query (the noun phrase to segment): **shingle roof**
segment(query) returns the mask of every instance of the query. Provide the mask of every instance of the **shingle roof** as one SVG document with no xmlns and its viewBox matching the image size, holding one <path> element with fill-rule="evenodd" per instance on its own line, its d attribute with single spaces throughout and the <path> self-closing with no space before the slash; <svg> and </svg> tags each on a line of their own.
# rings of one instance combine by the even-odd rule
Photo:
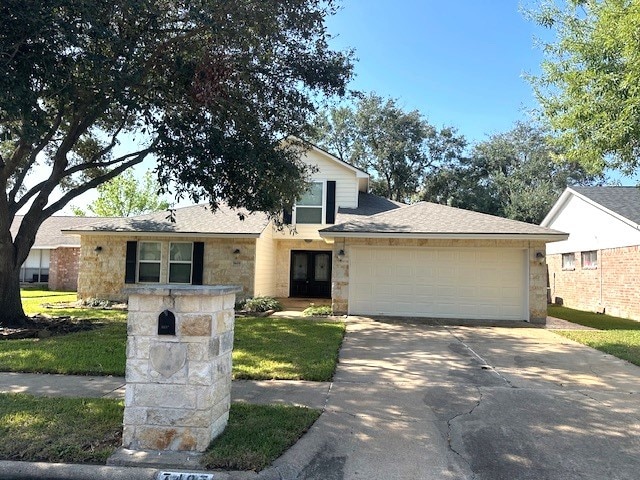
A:
<svg viewBox="0 0 640 480">
<path fill-rule="evenodd" d="M 593 186 L 589 187 L 569 187 L 574 191 L 588 198 L 594 202 L 628 219 L 637 224 L 640 224 L 640 188 L 632 186 Z"/>
<path fill-rule="evenodd" d="M 339 208 L 336 218 L 336 224 L 345 223 L 357 220 L 374 215 L 406 206 L 404 204 L 371 194 L 360 192 L 358 200 L 358 208 Z"/>
<path fill-rule="evenodd" d="M 366 218 L 328 227 L 320 231 L 323 234 L 367 234 L 427 235 L 460 235 L 464 234 L 481 236 L 490 235 L 537 235 L 552 236 L 565 234 L 548 228 L 495 216 L 427 202 L 421 202 L 393 210 Z"/>
<path fill-rule="evenodd" d="M 234 210 L 225 205 L 221 204 L 216 212 L 212 212 L 207 205 L 197 205 L 175 209 L 175 222 L 171 222 L 168 218 L 168 212 L 164 211 L 132 217 L 120 218 L 112 218 L 102 221 L 94 222 L 79 228 L 69 229 L 75 232 L 95 232 L 114 233 L 123 232 L 177 234 L 216 234 L 259 235 L 269 223 L 268 215 L 259 212 L 251 213 L 243 209 Z M 244 215 L 244 221 L 239 215 Z"/>
<path fill-rule="evenodd" d="M 80 247 L 80 238 L 74 235 L 67 235 L 62 233 L 62 230 L 78 227 L 95 221 L 97 217 L 59 216 L 53 216 L 46 219 L 40 227 L 36 235 L 35 242 L 32 248 L 55 248 L 63 246 L 72 247 Z M 16 216 L 13 221 L 10 230 L 13 237 L 17 234 L 20 225 L 25 216 Z"/>
</svg>

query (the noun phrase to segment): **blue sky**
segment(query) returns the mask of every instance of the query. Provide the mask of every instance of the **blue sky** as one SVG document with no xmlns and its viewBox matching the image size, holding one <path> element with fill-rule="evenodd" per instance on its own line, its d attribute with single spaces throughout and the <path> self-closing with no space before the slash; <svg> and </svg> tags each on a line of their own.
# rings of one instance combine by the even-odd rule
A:
<svg viewBox="0 0 640 480">
<path fill-rule="evenodd" d="M 526 112 L 536 106 L 532 88 L 524 78 L 525 73 L 537 73 L 542 59 L 542 50 L 535 46 L 535 38 L 551 34 L 526 19 L 520 10 L 520 2 L 516 0 L 457 0 L 453 1 L 415 0 L 343 0 L 341 12 L 328 20 L 328 29 L 335 37 L 332 45 L 338 49 L 354 48 L 358 59 L 355 68 L 356 76 L 350 87 L 366 92 L 375 92 L 385 97 L 397 98 L 406 110 L 418 109 L 435 126 L 453 125 L 472 142 L 486 139 L 487 135 L 509 130 L 515 121 L 527 118 Z"/>
</svg>

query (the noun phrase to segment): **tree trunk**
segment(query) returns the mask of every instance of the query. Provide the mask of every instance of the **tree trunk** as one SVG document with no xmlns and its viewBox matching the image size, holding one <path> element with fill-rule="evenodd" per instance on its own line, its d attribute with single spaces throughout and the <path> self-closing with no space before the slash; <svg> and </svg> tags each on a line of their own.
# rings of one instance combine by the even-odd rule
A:
<svg viewBox="0 0 640 480">
<path fill-rule="evenodd" d="M 20 291 L 20 265 L 15 265 L 13 251 L 13 247 L 12 243 L 0 243 L 0 326 L 5 327 L 19 327 L 24 325 L 26 318 L 22 305 Z"/>
</svg>

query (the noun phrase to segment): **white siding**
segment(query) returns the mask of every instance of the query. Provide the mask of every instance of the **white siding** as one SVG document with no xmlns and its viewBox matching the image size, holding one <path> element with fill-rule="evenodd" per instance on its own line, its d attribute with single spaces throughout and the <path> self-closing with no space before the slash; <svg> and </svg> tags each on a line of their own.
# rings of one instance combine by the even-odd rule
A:
<svg viewBox="0 0 640 480">
<path fill-rule="evenodd" d="M 571 234 L 567 240 L 547 244 L 547 254 L 553 254 L 584 251 L 638 245 L 640 244 L 640 231 L 604 210 L 593 205 L 578 197 L 571 195 L 564 206 L 547 226 L 551 228 Z"/>
<path fill-rule="evenodd" d="M 262 234 L 256 241 L 255 277 L 254 286 L 254 296 L 276 296 L 276 276 L 275 243 L 273 239 L 273 229 L 271 224 L 264 229 Z"/>
<path fill-rule="evenodd" d="M 310 176 L 314 180 L 336 180 L 336 207 L 357 208 L 358 204 L 358 181 L 355 172 L 331 159 L 319 152 L 314 150 L 308 150 L 301 160 L 310 165 L 316 166 L 318 170 Z"/>
</svg>

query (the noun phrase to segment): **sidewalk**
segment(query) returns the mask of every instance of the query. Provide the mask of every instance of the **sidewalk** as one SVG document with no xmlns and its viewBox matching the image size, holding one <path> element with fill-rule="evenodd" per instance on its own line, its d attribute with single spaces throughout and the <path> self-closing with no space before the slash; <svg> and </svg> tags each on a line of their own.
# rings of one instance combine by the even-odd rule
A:
<svg viewBox="0 0 640 480">
<path fill-rule="evenodd" d="M 94 398 L 108 398 L 123 399 L 125 391 L 125 379 L 121 377 L 113 377 L 35 374 L 0 372 L 0 393 L 25 393 L 37 396 Z M 270 380 L 260 381 L 241 380 L 232 382 L 232 401 L 259 404 L 270 404 L 277 403 L 293 405 L 299 405 L 320 409 L 324 408 L 331 383 L 324 382 Z"/>
</svg>

